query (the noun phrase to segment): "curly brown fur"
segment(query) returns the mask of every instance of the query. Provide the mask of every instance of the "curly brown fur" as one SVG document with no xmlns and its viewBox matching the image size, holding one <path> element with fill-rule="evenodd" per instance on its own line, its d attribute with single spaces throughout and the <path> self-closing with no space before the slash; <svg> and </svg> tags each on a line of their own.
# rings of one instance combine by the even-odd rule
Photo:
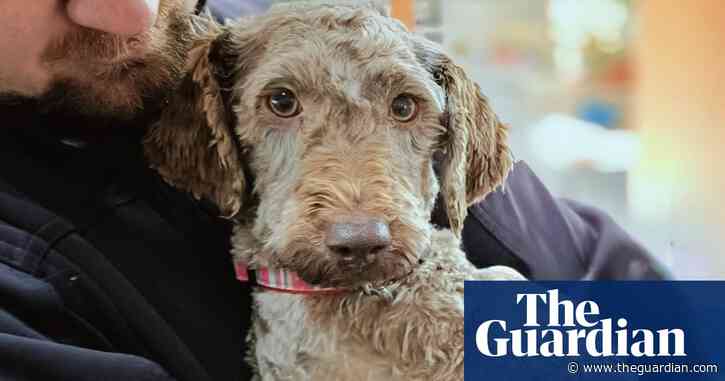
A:
<svg viewBox="0 0 725 381">
<path fill-rule="evenodd" d="M 364 364 L 374 363 L 371 372 L 399 375 L 401 379 L 459 379 L 462 347 L 451 335 L 462 330 L 461 290 L 463 278 L 475 275 L 455 239 L 447 239 L 428 222 L 440 189 L 454 238 L 460 235 L 468 206 L 503 183 L 511 164 L 504 125 L 499 122 L 475 83 L 435 45 L 407 32 L 404 27 L 375 6 L 336 2 L 332 5 L 318 4 L 274 7 L 268 14 L 221 28 L 210 22 L 189 59 L 188 73 L 158 125 L 151 131 L 144 147 L 151 163 L 169 183 L 215 203 L 225 216 L 234 216 L 237 223 L 233 239 L 235 257 L 254 266 L 278 267 L 294 271 L 310 283 L 362 291 L 334 297 L 306 297 L 258 292 L 255 328 L 256 358 L 263 379 L 310 379 L 334 370 L 342 381 L 362 373 Z M 328 227 L 344 218 L 375 216 L 390 229 L 390 246 L 372 256 L 351 263 L 325 245 Z M 281 86 L 296 94 L 303 112 L 287 119 L 275 115 L 266 104 L 270 95 Z M 401 122 L 391 117 L 391 101 L 401 94 L 410 94 L 418 104 L 418 113 L 411 121 Z M 336 353 L 350 361 L 326 363 Z M 433 169 L 436 157 L 442 157 L 440 175 Z M 450 266 L 452 270 L 431 272 L 429 267 Z M 381 315 L 396 323 L 377 325 Z M 431 315 L 441 318 L 434 325 Z M 409 348 L 402 357 L 399 349 Z"/>
</svg>

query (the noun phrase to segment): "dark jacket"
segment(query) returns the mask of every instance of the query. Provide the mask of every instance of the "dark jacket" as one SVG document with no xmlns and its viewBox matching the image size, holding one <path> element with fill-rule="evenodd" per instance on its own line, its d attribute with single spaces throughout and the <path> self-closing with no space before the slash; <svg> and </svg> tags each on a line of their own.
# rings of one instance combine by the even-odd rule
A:
<svg viewBox="0 0 725 381">
<path fill-rule="evenodd" d="M 16 128 L 0 128 L 0 380 L 227 380 L 248 378 L 248 370 L 242 365 L 245 331 L 249 321 L 250 289 L 234 279 L 229 253 L 230 224 L 212 215 L 190 197 L 167 186 L 144 163 L 139 150 L 140 131 L 118 130 L 117 134 L 79 148 L 80 143 L 61 135 L 62 128 L 39 129 L 31 125 L 58 126 L 58 120 L 15 121 Z M 463 248 L 476 266 L 499 264 L 511 265 L 533 279 L 660 279 L 664 275 L 642 248 L 606 216 L 592 208 L 553 198 L 524 163 L 517 163 L 504 191 L 489 195 L 485 201 L 472 207 L 464 227 Z"/>
</svg>

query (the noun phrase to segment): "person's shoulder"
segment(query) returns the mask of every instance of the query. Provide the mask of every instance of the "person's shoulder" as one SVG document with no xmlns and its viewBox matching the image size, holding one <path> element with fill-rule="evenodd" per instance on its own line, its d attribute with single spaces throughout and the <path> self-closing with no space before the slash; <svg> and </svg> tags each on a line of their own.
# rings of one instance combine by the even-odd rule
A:
<svg viewBox="0 0 725 381">
<path fill-rule="evenodd" d="M 472 220 L 468 229 L 468 241 L 474 240 L 476 236 L 488 237 L 489 241 L 497 242 L 507 253 L 523 262 L 531 277 L 538 279 L 656 279 L 665 277 L 657 263 L 641 245 L 599 209 L 555 197 L 551 193 L 525 162 L 518 161 L 509 175 L 504 185 L 490 194 L 482 201 L 470 207 L 469 212 Z M 483 249 L 471 254 L 474 258 L 490 256 Z M 640 270 L 632 272 L 633 267 Z M 464 245 L 467 240 L 464 234 Z"/>
</svg>

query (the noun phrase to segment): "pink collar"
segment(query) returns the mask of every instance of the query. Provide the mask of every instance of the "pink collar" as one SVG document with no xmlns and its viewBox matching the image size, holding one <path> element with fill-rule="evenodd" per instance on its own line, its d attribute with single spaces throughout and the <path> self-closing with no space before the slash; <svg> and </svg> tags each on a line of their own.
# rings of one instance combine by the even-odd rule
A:
<svg viewBox="0 0 725 381">
<path fill-rule="evenodd" d="M 344 291 L 344 289 L 338 288 L 326 288 L 309 284 L 302 280 L 296 273 L 289 271 L 263 267 L 258 269 L 249 269 L 247 265 L 243 263 L 235 263 L 236 278 L 240 281 L 245 282 L 252 282 L 263 288 L 280 292 L 293 293 L 306 293 L 304 294 L 339 292 Z"/>
</svg>

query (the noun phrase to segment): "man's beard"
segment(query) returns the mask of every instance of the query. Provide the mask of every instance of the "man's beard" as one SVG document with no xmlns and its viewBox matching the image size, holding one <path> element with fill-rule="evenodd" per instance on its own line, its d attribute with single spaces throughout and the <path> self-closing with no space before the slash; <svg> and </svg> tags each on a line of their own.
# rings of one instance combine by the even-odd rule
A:
<svg viewBox="0 0 725 381">
<path fill-rule="evenodd" d="M 52 80 L 48 90 L 38 96 L 31 97 L 14 94 L 0 94 L 0 105 L 2 109 L 18 107 L 23 108 L 32 108 L 33 112 L 52 115 L 56 114 L 79 119 L 129 122 L 158 113 L 169 93 L 173 90 L 183 74 L 186 54 L 191 42 L 190 22 L 180 9 L 162 9 L 158 16 L 166 20 L 143 35 L 128 39 L 89 29 L 79 28 L 51 44 L 42 57 L 52 74 Z M 135 43 L 144 44 L 142 53 L 133 54 L 133 47 Z"/>
</svg>

